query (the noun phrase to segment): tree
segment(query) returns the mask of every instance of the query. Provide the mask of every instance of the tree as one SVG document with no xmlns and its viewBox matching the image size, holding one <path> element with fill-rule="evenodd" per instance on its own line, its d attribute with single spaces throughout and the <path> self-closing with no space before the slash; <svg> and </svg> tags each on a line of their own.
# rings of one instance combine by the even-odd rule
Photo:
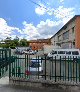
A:
<svg viewBox="0 0 80 92">
<path fill-rule="evenodd" d="M 15 49 L 16 45 L 14 41 L 15 40 L 11 40 L 11 37 L 7 37 L 4 41 L 6 43 L 2 46 L 5 48 L 8 48 Z"/>
<path fill-rule="evenodd" d="M 16 36 L 13 41 L 17 47 L 18 45 L 19 47 L 19 38 Z"/>
<path fill-rule="evenodd" d="M 11 42 L 11 37 L 7 37 L 4 41 L 5 42 L 4 47 L 5 48 L 9 48 L 11 46 L 9 46 Z"/>
<path fill-rule="evenodd" d="M 25 39 L 21 39 L 20 42 L 20 46 L 25 46 L 23 47 L 28 46 L 29 46 L 29 42 Z"/>
<path fill-rule="evenodd" d="M 24 47 L 29 46 L 29 42 L 25 39 L 21 39 L 19 42 L 19 38 L 16 36 L 12 41 L 11 37 L 7 37 L 4 41 L 3 39 L 4 44 L 2 43 L 0 43 L 0 47 L 7 48 L 12 48 L 13 49 L 18 46 L 23 46 Z"/>
<path fill-rule="evenodd" d="M 11 49 L 15 49 L 16 45 L 13 41 L 9 44 L 9 46 Z"/>
</svg>

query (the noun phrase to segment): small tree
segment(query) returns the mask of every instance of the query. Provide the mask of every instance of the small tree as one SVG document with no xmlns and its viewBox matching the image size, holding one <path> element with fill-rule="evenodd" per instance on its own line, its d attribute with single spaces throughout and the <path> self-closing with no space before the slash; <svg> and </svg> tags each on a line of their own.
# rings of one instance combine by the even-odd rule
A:
<svg viewBox="0 0 80 92">
<path fill-rule="evenodd" d="M 29 42 L 25 39 L 21 39 L 20 42 L 20 46 L 25 46 L 23 47 L 28 46 L 29 46 Z"/>
<path fill-rule="evenodd" d="M 16 45 L 14 42 L 11 42 L 9 45 L 9 46 L 11 49 L 15 49 Z"/>
<path fill-rule="evenodd" d="M 13 40 L 14 44 L 17 46 L 19 46 L 19 38 L 16 36 Z"/>
</svg>

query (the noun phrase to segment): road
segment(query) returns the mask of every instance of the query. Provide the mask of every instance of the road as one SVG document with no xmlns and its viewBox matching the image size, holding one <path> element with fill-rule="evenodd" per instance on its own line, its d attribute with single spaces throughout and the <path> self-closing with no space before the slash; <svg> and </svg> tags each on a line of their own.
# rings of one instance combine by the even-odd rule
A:
<svg viewBox="0 0 80 92">
<path fill-rule="evenodd" d="M 13 86 L 6 85 L 1 87 L 0 88 L 0 92 L 70 92 L 68 91 L 57 89 L 50 90 L 46 89 L 43 89 L 39 90 L 41 89 L 28 88 L 21 87 Z"/>
<path fill-rule="evenodd" d="M 6 76 L 0 79 L 0 92 L 68 92 L 70 91 L 66 91 L 61 89 L 56 89 L 46 88 L 42 89 L 36 88 L 28 88 L 30 87 L 27 88 L 19 86 L 17 86 L 9 85 L 9 80 L 8 76 Z"/>
</svg>

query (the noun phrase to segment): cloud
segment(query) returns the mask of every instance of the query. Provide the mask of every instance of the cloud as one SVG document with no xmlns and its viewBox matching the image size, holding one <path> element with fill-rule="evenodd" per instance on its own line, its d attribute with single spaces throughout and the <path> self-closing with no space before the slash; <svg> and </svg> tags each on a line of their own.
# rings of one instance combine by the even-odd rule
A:
<svg viewBox="0 0 80 92">
<path fill-rule="evenodd" d="M 38 6 L 37 9 L 39 8 L 41 10 L 37 12 L 36 13 L 40 15 L 49 14 L 47 15 L 52 16 L 59 20 L 61 20 L 63 23 L 64 24 L 68 22 L 75 14 L 74 8 L 72 7 L 73 8 L 68 8 L 61 6 L 60 6 L 57 8 L 56 9 L 49 7 L 48 8 L 45 6 L 43 6 L 47 8 L 42 10 L 41 8 L 43 8 Z M 60 0 L 62 1 L 64 0 Z"/>
<path fill-rule="evenodd" d="M 62 20 L 63 24 L 65 24 L 68 20 L 69 22 L 69 18 L 70 19 L 75 15 L 74 8 L 64 8 L 63 6 L 59 6 L 58 8 L 54 10 L 54 14 L 56 18 Z"/>
<path fill-rule="evenodd" d="M 39 36 L 39 34 L 36 28 L 33 24 L 29 23 L 31 24 L 27 24 L 27 22 L 25 21 L 23 22 L 24 28 L 23 30 L 22 28 L 22 32 L 25 34 L 26 34 L 27 37 L 30 38 L 37 36 Z"/>
<path fill-rule="evenodd" d="M 2 18 L 0 18 L 0 39 L 5 39 L 7 37 L 14 36 L 12 35 L 11 35 L 14 30 L 20 31 L 19 28 L 8 26 L 7 22 L 5 22 L 7 21 Z"/>
<path fill-rule="evenodd" d="M 44 22 L 45 21 L 41 21 L 37 26 L 37 29 L 40 34 L 42 35 L 43 34 L 48 35 L 52 33 L 53 30 L 54 32 L 53 27 L 54 27 L 58 26 L 60 23 L 60 21 L 56 21 L 58 22 L 54 21 L 54 22 L 49 19 L 48 19 Z"/>
<path fill-rule="evenodd" d="M 66 8 L 62 6 L 59 6 L 58 8 L 54 10 L 54 13 L 55 17 L 59 18 L 63 18 L 67 16 L 70 16 L 74 14 L 74 10 L 73 12 L 74 8 Z"/>
<path fill-rule="evenodd" d="M 40 23 L 35 26 L 31 23 L 28 24 L 25 20 L 22 24 L 23 25 L 23 29 L 20 29 L 16 27 L 12 27 L 8 25 L 6 21 L 2 18 L 0 18 L 0 30 L 1 28 L 0 32 L 1 36 L 0 35 L 1 39 L 5 39 L 7 37 L 15 38 L 17 35 L 20 39 L 24 38 L 28 40 L 36 39 L 49 38 L 55 34 L 62 26 L 63 24 L 63 20 L 55 21 L 51 21 L 53 20 L 48 19 L 45 21 L 40 21 Z M 66 20 L 65 18 L 64 21 Z"/>
<path fill-rule="evenodd" d="M 62 26 L 61 24 L 61 27 L 69 21 L 75 14 L 75 7 L 68 7 L 68 8 L 61 5 L 60 7 L 60 4 L 58 8 L 58 5 L 56 8 L 52 7 L 50 7 L 50 4 L 51 4 L 49 0 L 49 3 L 48 1 L 49 5 L 47 4 L 48 5 L 45 5 L 40 2 L 39 3 L 40 6 L 37 6 L 35 9 L 35 13 L 41 16 L 42 15 L 49 15 L 47 16 L 52 17 L 57 20 L 60 20 L 55 23 L 60 22 L 61 22 Z M 47 22 L 40 21 L 44 23 L 42 24 L 46 26 L 46 28 L 47 28 L 50 22 L 48 21 L 47 27 L 45 24 Z M 65 0 L 60 0 L 58 1 L 62 4 L 64 1 Z M 50 23 L 50 27 L 52 25 L 53 27 L 53 21 L 51 25 Z M 40 24 L 37 26 L 42 26 Z M 55 24 L 54 23 L 54 25 L 55 25 Z M 56 24 L 56 26 L 57 26 L 57 25 Z M 42 29 L 41 28 L 41 30 L 42 30 Z"/>
<path fill-rule="evenodd" d="M 46 12 L 46 6 L 44 6 L 44 5 L 40 3 L 39 5 L 41 6 L 37 6 L 35 9 L 35 12 L 39 15 L 44 15 Z"/>
<path fill-rule="evenodd" d="M 48 19 L 44 22 L 45 21 L 41 21 L 37 26 L 37 29 L 40 34 L 41 38 L 45 38 L 43 37 L 48 38 L 49 38 L 57 32 L 61 26 L 61 21 L 52 21 L 49 19 Z"/>
<path fill-rule="evenodd" d="M 40 23 L 36 26 L 35 26 L 32 24 L 27 24 L 27 22 L 25 21 L 23 22 L 24 28 L 25 29 L 22 29 L 23 34 L 24 34 L 27 39 L 34 39 L 47 38 L 51 37 L 55 32 L 56 34 L 56 28 L 57 30 L 56 26 L 57 28 L 59 24 L 60 26 L 61 22 L 59 21 L 56 22 L 55 20 L 54 22 L 49 19 L 45 20 L 47 21 L 40 21 Z"/>
<path fill-rule="evenodd" d="M 52 36 L 52 34 L 56 32 L 56 31 L 55 27 L 59 25 L 61 23 L 59 22 L 54 21 L 54 22 L 49 19 L 48 19 L 45 21 L 40 21 L 40 23 L 36 26 L 35 27 L 32 23 L 28 24 L 25 20 L 22 24 L 24 28 L 22 29 L 20 29 L 16 27 L 12 27 L 7 24 L 6 20 L 5 20 L 2 18 L 0 18 L 0 37 L 1 39 L 5 39 L 7 37 L 11 37 L 12 39 L 16 37 L 17 35 L 20 39 L 25 38 L 29 40 L 32 39 L 47 38 Z"/>
<path fill-rule="evenodd" d="M 59 19 L 62 20 L 64 24 L 71 18 L 72 18 L 75 14 L 74 10 L 76 8 L 70 7 L 70 8 L 66 8 L 67 7 L 60 6 L 56 8 L 47 7 L 47 6 L 45 6 L 44 4 L 42 4 L 41 3 L 39 4 L 40 6 L 38 6 L 35 9 L 36 14 L 38 14 L 38 15 L 43 15 L 46 14 L 50 16 L 52 16 L 55 17 L 56 19 Z M 63 2 L 64 0 L 60 0 L 60 2 Z M 41 7 L 40 7 L 41 6 Z"/>
<path fill-rule="evenodd" d="M 37 7 L 37 10 L 39 8 L 41 10 L 41 11 L 35 12 L 40 15 L 47 14 L 50 16 L 52 16 L 56 18 L 57 20 L 61 20 L 60 21 L 63 25 L 62 26 L 68 22 L 75 14 L 74 8 L 66 8 L 62 6 L 57 7 L 59 8 L 53 9 L 55 8 L 50 8 L 50 7 L 46 9 L 48 10 L 43 9 L 42 11 L 41 9 L 41 8 L 42 7 Z M 52 24 L 49 25 L 51 26 L 52 25 L 53 27 L 53 21 Z M 50 22 L 48 22 L 48 26 L 49 24 Z M 44 7 L 45 7 L 45 6 L 44 5 Z M 46 22 L 45 21 L 45 23 L 46 23 Z M 43 22 L 43 24 L 44 24 L 44 23 Z"/>
<path fill-rule="evenodd" d="M 0 18 L 0 39 L 5 39 L 3 38 L 10 37 L 15 38 L 16 34 L 20 39 L 25 38 L 29 40 L 32 39 L 47 38 L 48 38 L 55 34 L 65 23 L 75 15 L 74 8 L 72 7 L 66 8 L 68 7 L 60 6 L 59 7 L 57 6 L 56 8 L 50 7 L 50 4 L 52 4 L 55 2 L 53 0 L 49 0 L 49 3 L 48 1 L 46 2 L 47 4 L 44 3 L 43 5 L 40 1 L 39 4 L 41 6 L 36 6 L 35 9 L 35 13 L 41 16 L 41 15 L 45 15 L 45 14 L 49 16 L 50 17 L 51 17 L 55 20 L 56 20 L 58 21 L 53 21 L 53 20 L 47 19 L 44 21 L 41 20 L 40 23 L 35 26 L 31 23 L 28 24 L 26 21 L 23 21 L 22 26 L 23 24 L 23 29 L 22 29 L 15 27 L 10 26 L 6 23 L 8 22 L 2 18 Z M 64 0 L 59 0 L 59 2 L 64 2 Z M 52 1 L 53 3 L 51 3 Z"/>
<path fill-rule="evenodd" d="M 15 34 L 17 34 L 17 36 L 19 36 L 20 39 L 24 38 L 28 40 L 32 40 L 32 39 L 50 38 L 55 33 L 56 33 L 56 30 L 59 30 L 57 29 L 59 25 L 62 23 L 60 21 L 55 21 L 53 22 L 52 20 L 48 19 L 46 21 L 40 21 L 40 23 L 39 24 L 37 24 L 37 26 L 35 26 L 32 23 L 29 24 L 25 21 L 22 23 L 23 24 L 23 29 L 20 30 L 19 28 L 16 28 L 17 29 L 17 31 L 12 31 L 15 32 Z M 13 37 L 15 38 L 16 35 L 14 35 L 12 33 Z M 18 32 L 18 33 L 16 33 L 16 32 Z M 18 34 L 20 34 L 18 35 Z M 60 28 L 60 27 L 59 28 Z M 19 35 L 20 35 L 20 36 Z"/>
<path fill-rule="evenodd" d="M 64 2 L 64 0 L 60 0 L 60 2 Z"/>
</svg>

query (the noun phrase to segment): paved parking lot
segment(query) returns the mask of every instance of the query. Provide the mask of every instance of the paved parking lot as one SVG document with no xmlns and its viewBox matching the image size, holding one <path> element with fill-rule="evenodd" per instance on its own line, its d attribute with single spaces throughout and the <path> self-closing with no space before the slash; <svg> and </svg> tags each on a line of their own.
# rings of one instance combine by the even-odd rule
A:
<svg viewBox="0 0 80 92">
<path fill-rule="evenodd" d="M 27 88 L 19 86 L 15 86 L 7 85 L 0 85 L 0 92 L 73 92 L 71 91 L 67 91 L 62 89 L 54 89 L 46 88 L 42 89 L 36 88 L 28 88 L 30 87 Z M 74 92 L 80 92 L 78 91 L 73 91 Z"/>
</svg>

